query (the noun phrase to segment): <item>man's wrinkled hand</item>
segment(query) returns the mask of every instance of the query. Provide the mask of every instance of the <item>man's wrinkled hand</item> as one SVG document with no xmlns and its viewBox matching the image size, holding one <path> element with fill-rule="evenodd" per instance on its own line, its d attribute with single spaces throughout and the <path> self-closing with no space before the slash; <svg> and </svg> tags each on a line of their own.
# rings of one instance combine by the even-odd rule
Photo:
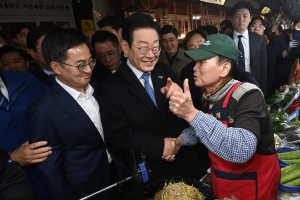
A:
<svg viewBox="0 0 300 200">
<path fill-rule="evenodd" d="M 169 78 L 167 79 L 167 83 L 165 87 L 161 88 L 161 89 L 162 94 L 165 94 L 167 99 L 169 99 L 174 92 L 177 91 L 182 92 L 182 90 L 180 86 L 179 86 L 175 83 Z"/>
<path fill-rule="evenodd" d="M 180 148 L 181 147 L 177 144 L 176 143 L 176 139 L 174 138 L 165 138 L 164 141 L 164 150 L 162 158 L 166 160 L 166 161 L 170 161 L 171 162 L 175 160 L 175 157 L 178 152 Z"/>
<path fill-rule="evenodd" d="M 22 166 L 43 162 L 52 152 L 52 147 L 48 146 L 44 147 L 47 143 L 46 141 L 34 142 L 36 143 L 29 144 L 27 140 L 25 143 L 24 143 L 20 146 L 13 152 L 11 154 L 11 158 L 12 160 L 17 162 Z"/>
<path fill-rule="evenodd" d="M 185 79 L 184 82 L 184 92 L 176 91 L 175 90 L 170 98 L 169 104 L 169 108 L 173 114 L 174 114 L 190 123 L 194 117 L 198 112 L 198 111 L 193 105 L 190 90 L 189 91 L 188 79 Z"/>
</svg>

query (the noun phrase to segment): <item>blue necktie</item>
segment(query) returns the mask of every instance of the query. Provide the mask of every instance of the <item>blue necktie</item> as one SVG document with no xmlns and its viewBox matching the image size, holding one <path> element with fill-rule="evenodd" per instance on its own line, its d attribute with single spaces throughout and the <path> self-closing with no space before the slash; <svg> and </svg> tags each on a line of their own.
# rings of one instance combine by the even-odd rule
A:
<svg viewBox="0 0 300 200">
<path fill-rule="evenodd" d="M 6 97 L 2 94 L 1 89 L 0 92 L 0 106 L 5 109 L 8 110 L 9 108 L 9 103 Z"/>
<path fill-rule="evenodd" d="M 147 92 L 152 100 L 156 107 L 158 107 L 157 104 L 155 97 L 154 91 L 153 90 L 149 82 L 149 73 L 142 73 L 144 74 L 140 77 L 143 78 L 145 82 L 144 81 L 144 86 Z"/>
<path fill-rule="evenodd" d="M 238 49 L 242 54 L 243 55 L 239 58 L 238 63 L 238 65 L 243 69 L 245 70 L 245 62 L 244 49 L 241 39 L 243 36 L 244 35 L 238 35 L 239 40 L 238 41 Z"/>
</svg>

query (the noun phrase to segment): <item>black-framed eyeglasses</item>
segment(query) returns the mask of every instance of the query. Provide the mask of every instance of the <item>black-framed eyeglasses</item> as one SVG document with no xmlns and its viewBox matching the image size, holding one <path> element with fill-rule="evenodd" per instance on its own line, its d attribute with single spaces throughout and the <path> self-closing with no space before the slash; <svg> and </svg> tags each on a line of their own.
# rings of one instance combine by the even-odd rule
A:
<svg viewBox="0 0 300 200">
<path fill-rule="evenodd" d="M 139 51 L 141 55 L 147 55 L 149 52 L 151 50 L 153 54 L 159 54 L 161 50 L 162 49 L 158 46 L 152 48 L 146 47 L 148 46 L 138 47 L 132 44 L 132 46 L 136 47 Z"/>
<path fill-rule="evenodd" d="M 254 29 L 265 29 L 265 26 L 261 25 L 257 26 L 253 25 L 249 28 Z"/>
<path fill-rule="evenodd" d="M 177 39 L 176 38 L 172 38 L 169 40 L 163 39 L 162 42 L 162 44 L 168 44 L 166 43 L 174 44 Z"/>
<path fill-rule="evenodd" d="M 76 66 L 61 62 L 57 61 L 55 61 L 55 62 L 66 65 L 78 68 L 78 69 L 80 72 L 84 72 L 87 68 L 88 65 L 93 69 L 96 64 L 96 59 L 92 59 L 86 63 L 82 63 Z"/>
<path fill-rule="evenodd" d="M 116 52 L 119 50 L 114 50 L 116 51 L 111 51 L 105 54 L 100 53 L 102 54 L 97 54 L 97 58 L 100 60 L 105 60 L 107 56 L 109 59 L 114 59 L 116 55 Z"/>
</svg>

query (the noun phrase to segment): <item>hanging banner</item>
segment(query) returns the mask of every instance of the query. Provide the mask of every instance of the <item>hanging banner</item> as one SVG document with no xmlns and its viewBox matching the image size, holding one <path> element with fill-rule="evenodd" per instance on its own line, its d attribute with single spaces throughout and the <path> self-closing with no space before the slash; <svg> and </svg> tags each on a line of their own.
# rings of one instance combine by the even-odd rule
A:
<svg viewBox="0 0 300 200">
<path fill-rule="evenodd" d="M 0 15 L 6 15 L 25 16 L 23 15 L 30 16 L 47 16 L 51 15 L 66 16 L 73 16 L 71 1 L 51 0 L 18 0 L 0 0 Z"/>
<path fill-rule="evenodd" d="M 89 34 L 94 34 L 95 32 L 94 21 L 92 20 L 81 20 L 81 24 L 83 32 L 83 33 L 88 35 Z"/>
</svg>

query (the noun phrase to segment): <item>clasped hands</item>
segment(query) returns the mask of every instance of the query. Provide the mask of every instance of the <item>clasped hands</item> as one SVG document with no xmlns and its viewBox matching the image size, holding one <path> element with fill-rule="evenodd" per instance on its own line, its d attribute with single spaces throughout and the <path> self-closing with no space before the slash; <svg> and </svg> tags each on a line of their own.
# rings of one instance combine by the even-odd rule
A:
<svg viewBox="0 0 300 200">
<path fill-rule="evenodd" d="M 176 138 L 164 138 L 164 150 L 162 158 L 166 160 L 167 161 L 173 162 L 175 159 L 175 157 L 179 150 L 182 144 L 182 141 L 180 136 Z"/>
</svg>

